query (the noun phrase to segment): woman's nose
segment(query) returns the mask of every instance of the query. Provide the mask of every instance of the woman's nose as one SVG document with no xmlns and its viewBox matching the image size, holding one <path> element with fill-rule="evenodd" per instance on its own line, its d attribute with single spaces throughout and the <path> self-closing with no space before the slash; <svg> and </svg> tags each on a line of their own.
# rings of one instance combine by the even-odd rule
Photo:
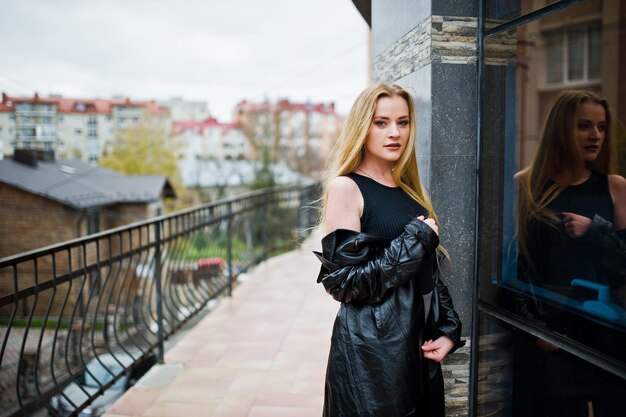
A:
<svg viewBox="0 0 626 417">
<path fill-rule="evenodd" d="M 390 126 L 389 136 L 392 137 L 398 137 L 399 135 L 399 130 L 397 124 L 393 123 L 391 123 Z"/>
<path fill-rule="evenodd" d="M 591 138 L 596 139 L 600 138 L 601 136 L 601 131 L 599 127 L 598 126 L 594 126 L 591 130 Z"/>
</svg>

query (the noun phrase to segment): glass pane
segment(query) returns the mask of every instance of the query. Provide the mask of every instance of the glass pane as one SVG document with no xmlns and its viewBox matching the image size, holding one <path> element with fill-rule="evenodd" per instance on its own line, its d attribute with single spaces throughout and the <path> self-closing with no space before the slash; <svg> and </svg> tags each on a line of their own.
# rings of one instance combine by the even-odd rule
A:
<svg viewBox="0 0 626 417">
<path fill-rule="evenodd" d="M 586 27 L 579 27 L 567 31 L 568 55 L 568 80 L 579 80 L 583 78 L 584 74 L 584 65 L 585 41 Z"/>
<path fill-rule="evenodd" d="M 552 83 L 563 82 L 563 66 L 564 50 L 563 45 L 564 39 L 563 32 L 559 31 L 557 32 L 549 32 L 545 35 L 546 45 L 545 54 L 546 52 L 546 66 L 547 82 Z"/>
<path fill-rule="evenodd" d="M 477 415 L 495 417 L 560 416 L 615 416 L 622 415 L 626 402 L 626 385 L 618 378 L 561 349 L 555 349 L 543 340 L 485 314 L 481 314 L 479 343 L 482 348 L 479 355 L 477 398 Z M 588 413 L 591 408 L 594 414 Z"/>
<path fill-rule="evenodd" d="M 600 24 L 594 24 L 589 26 L 589 39 L 588 43 L 589 47 L 588 60 L 588 79 L 599 79 L 601 76 L 602 53 L 601 34 L 601 29 Z"/>
<path fill-rule="evenodd" d="M 626 61 L 619 38 L 626 26 L 626 16 L 615 16 L 615 2 L 589 0 L 519 26 L 515 30 L 486 39 L 483 84 L 483 113 L 481 139 L 481 215 L 479 259 L 480 302 L 491 304 L 548 332 L 562 335 L 608 357 L 626 373 L 626 351 L 623 347 L 626 336 L 626 222 L 620 210 L 626 210 L 626 202 L 615 194 L 614 183 L 626 174 L 626 130 L 620 122 L 626 120 Z M 591 16 L 597 16 L 598 23 L 580 25 Z"/>
</svg>

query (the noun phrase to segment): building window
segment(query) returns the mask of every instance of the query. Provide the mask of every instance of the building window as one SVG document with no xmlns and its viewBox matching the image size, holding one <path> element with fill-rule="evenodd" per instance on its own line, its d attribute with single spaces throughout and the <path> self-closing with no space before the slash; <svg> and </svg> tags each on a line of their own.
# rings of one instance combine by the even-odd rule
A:
<svg viewBox="0 0 626 417">
<path fill-rule="evenodd" d="M 576 26 L 544 32 L 546 60 L 546 80 L 548 84 L 565 85 L 569 84 L 599 81 L 601 76 L 601 25 L 598 21 L 590 24 Z"/>
<path fill-rule="evenodd" d="M 82 129 L 75 129 L 74 133 L 77 135 L 82 135 Z"/>
</svg>

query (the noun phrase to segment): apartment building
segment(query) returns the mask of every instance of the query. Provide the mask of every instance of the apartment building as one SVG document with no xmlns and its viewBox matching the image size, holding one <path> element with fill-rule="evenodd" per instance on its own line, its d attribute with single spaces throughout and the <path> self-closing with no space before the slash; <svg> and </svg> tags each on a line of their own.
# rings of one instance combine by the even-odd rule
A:
<svg viewBox="0 0 626 417">
<path fill-rule="evenodd" d="M 158 105 L 153 101 L 138 101 L 127 98 L 105 99 L 76 99 L 54 96 L 44 98 L 36 94 L 31 97 L 13 97 L 3 93 L 0 105 L 0 150 L 4 156 L 12 155 L 15 149 L 53 150 L 61 158 L 74 158 L 96 164 L 107 147 L 111 144 L 116 132 L 126 129 L 149 119 L 163 125 L 164 129 L 169 130 L 170 121 L 169 110 Z"/>
<path fill-rule="evenodd" d="M 157 104 L 170 110 L 170 118 L 175 121 L 202 121 L 206 119 L 210 116 L 209 105 L 204 101 L 185 100 L 181 97 L 171 97 L 170 99 L 157 101 Z"/>
<path fill-rule="evenodd" d="M 214 118 L 210 117 L 201 121 L 172 121 L 173 139 L 180 150 L 179 159 L 191 159 L 214 160 L 241 160 L 247 158 L 249 154 L 249 142 L 244 132 L 237 123 L 228 123 L 220 122 Z"/>
<path fill-rule="evenodd" d="M 250 159 L 255 160 L 263 157 L 262 153 L 266 152 L 271 162 L 285 161 L 292 169 L 307 175 L 316 175 L 322 170 L 326 159 L 339 134 L 344 119 L 336 113 L 334 103 L 299 103 L 285 99 L 272 103 L 268 101 L 256 103 L 244 100 L 236 106 L 236 120 L 242 127 L 251 142 L 251 150 Z"/>
</svg>

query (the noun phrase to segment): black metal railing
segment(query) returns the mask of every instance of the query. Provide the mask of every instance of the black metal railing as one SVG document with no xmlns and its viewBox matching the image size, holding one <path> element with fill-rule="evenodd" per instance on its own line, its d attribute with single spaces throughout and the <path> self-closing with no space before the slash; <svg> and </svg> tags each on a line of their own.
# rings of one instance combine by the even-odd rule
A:
<svg viewBox="0 0 626 417">
<path fill-rule="evenodd" d="M 230 294 L 239 274 L 260 261 L 276 253 L 296 247 L 314 225 L 317 215 L 313 206 L 319 194 L 319 186 L 313 185 L 263 190 L 144 221 L 0 260 L 0 416 L 27 415 L 34 409 L 47 408 L 51 415 L 62 415 L 60 401 L 77 413 L 85 408 L 121 379 L 126 378 L 149 356 L 154 355 L 162 361 L 164 341 L 212 300 L 223 294 Z M 79 400 L 64 393 L 63 388 L 72 383 L 76 384 L 81 392 Z M 122 371 L 115 371 L 103 361 L 104 355 L 114 358 Z M 95 362 L 108 373 L 104 378 L 93 372 L 89 362 Z M 95 382 L 94 390 L 88 390 L 83 387 L 85 378 Z"/>
</svg>

